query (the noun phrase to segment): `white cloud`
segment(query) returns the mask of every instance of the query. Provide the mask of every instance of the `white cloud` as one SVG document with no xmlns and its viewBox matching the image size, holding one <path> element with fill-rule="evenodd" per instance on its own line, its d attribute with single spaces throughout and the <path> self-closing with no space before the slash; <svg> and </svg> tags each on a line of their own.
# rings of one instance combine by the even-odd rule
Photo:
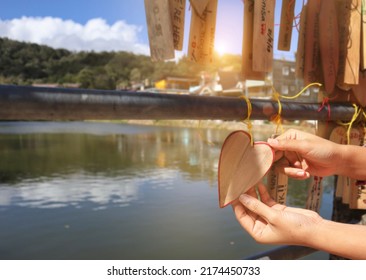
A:
<svg viewBox="0 0 366 280">
<path fill-rule="evenodd" d="M 56 48 L 63 48 L 75 51 L 93 51 L 129 51 L 140 54 L 149 54 L 149 49 L 148 45 L 141 42 L 138 37 L 142 30 L 142 27 L 129 24 L 122 20 L 110 25 L 103 19 L 99 18 L 95 18 L 90 20 L 84 25 L 75 22 L 71 20 L 65 20 L 60 18 L 48 17 L 24 17 L 10 20 L 0 20 L 0 37 L 6 37 L 10 39 L 47 45 Z"/>
</svg>

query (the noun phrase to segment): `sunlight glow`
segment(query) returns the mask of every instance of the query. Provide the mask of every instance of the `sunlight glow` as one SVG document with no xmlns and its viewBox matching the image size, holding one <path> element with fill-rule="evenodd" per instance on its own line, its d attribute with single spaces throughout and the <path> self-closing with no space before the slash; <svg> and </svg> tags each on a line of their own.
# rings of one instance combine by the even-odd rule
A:
<svg viewBox="0 0 366 280">
<path fill-rule="evenodd" d="M 224 43 L 226 42 L 216 42 L 215 45 L 215 52 L 220 56 L 222 56 L 228 52 L 228 49 L 226 44 Z"/>
</svg>

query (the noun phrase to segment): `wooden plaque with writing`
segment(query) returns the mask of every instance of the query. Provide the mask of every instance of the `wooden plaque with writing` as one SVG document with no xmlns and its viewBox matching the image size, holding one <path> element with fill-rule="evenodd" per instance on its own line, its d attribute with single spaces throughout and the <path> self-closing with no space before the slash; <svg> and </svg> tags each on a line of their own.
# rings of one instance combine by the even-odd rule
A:
<svg viewBox="0 0 366 280">
<path fill-rule="evenodd" d="M 266 72 L 259 72 L 253 70 L 253 30 L 254 10 L 254 0 L 244 0 L 244 22 L 243 33 L 242 56 L 242 75 L 245 80 L 264 80 Z"/>
<path fill-rule="evenodd" d="M 306 19 L 307 5 L 304 5 L 302 9 L 300 16 L 300 27 L 299 31 L 297 48 L 295 66 L 295 72 L 296 78 L 301 79 L 303 79 L 304 75 L 305 52 L 305 46 L 306 26 Z"/>
<path fill-rule="evenodd" d="M 319 82 L 320 63 L 319 48 L 319 22 L 320 4 L 320 0 L 309 0 L 307 6 L 306 30 L 305 39 L 305 52 L 304 75 L 304 83 L 307 84 L 314 82 Z"/>
<path fill-rule="evenodd" d="M 182 50 L 183 46 L 184 32 L 185 14 L 186 4 L 186 0 L 170 0 L 170 7 L 172 26 L 173 38 L 174 44 L 174 48 L 177 50 Z"/>
<path fill-rule="evenodd" d="M 145 0 L 145 9 L 146 17 L 148 28 L 148 34 L 149 38 L 151 59 L 154 61 L 166 60 L 167 59 L 172 59 L 175 57 L 173 36 L 169 4 L 169 0 Z"/>
<path fill-rule="evenodd" d="M 274 28 L 274 15 L 275 1 L 273 0 L 265 1 L 267 0 L 255 0 L 254 3 L 254 16 L 253 39 L 253 70 L 261 72 L 268 72 L 272 71 L 273 61 Z"/>
<path fill-rule="evenodd" d="M 210 0 L 207 6 L 202 15 L 199 15 L 196 9 L 192 9 L 192 14 L 191 21 L 189 42 L 188 51 L 188 55 L 191 61 L 203 64 L 213 63 L 214 51 L 214 45 L 216 24 L 217 6 L 217 0 Z"/>
<path fill-rule="evenodd" d="M 333 93 L 336 83 L 339 61 L 339 44 L 337 14 L 336 6 L 334 1 L 322 1 L 320 11 L 319 32 L 320 51 L 325 88 L 325 91 L 329 94 Z"/>
<path fill-rule="evenodd" d="M 281 14 L 280 27 L 278 43 L 278 49 L 284 51 L 289 51 L 291 46 L 292 33 L 294 16 L 295 1 L 293 0 L 283 0 L 282 3 Z"/>
</svg>

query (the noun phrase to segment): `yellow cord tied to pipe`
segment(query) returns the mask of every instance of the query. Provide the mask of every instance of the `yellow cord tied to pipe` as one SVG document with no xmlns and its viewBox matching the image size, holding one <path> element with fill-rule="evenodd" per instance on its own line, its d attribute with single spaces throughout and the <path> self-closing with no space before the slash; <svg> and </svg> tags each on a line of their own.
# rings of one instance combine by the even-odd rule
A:
<svg viewBox="0 0 366 280">
<path fill-rule="evenodd" d="M 309 88 L 313 86 L 317 86 L 320 87 L 323 85 L 320 83 L 314 82 L 316 83 L 311 83 L 304 87 L 300 92 L 293 96 L 288 96 L 280 95 L 277 93 L 279 96 L 280 97 L 284 99 L 295 99 L 299 97 Z"/>
<path fill-rule="evenodd" d="M 278 113 L 273 116 L 272 116 L 270 120 L 275 124 L 276 124 L 276 134 L 279 134 L 279 127 L 281 130 L 281 135 L 284 131 L 282 124 L 282 119 L 281 115 L 282 111 L 282 105 L 280 101 L 280 99 L 281 95 L 272 87 L 273 93 L 273 99 L 277 101 L 278 105 Z"/>
<path fill-rule="evenodd" d="M 282 120 L 281 116 L 282 110 L 282 105 L 280 101 L 280 98 L 287 99 L 295 99 L 301 96 L 308 88 L 313 86 L 317 86 L 321 87 L 323 85 L 319 83 L 310 83 L 301 90 L 300 92 L 293 96 L 288 96 L 280 95 L 272 85 L 273 97 L 273 99 L 277 101 L 278 103 L 278 113 L 271 117 L 271 121 L 276 124 L 276 134 L 278 134 L 279 127 L 280 129 L 281 127 L 281 133 L 285 132 L 284 131 L 282 124 Z"/>
<path fill-rule="evenodd" d="M 354 123 L 357 119 L 361 113 L 362 113 L 365 118 L 366 116 L 366 115 L 362 108 L 359 107 L 355 104 L 353 104 L 355 111 L 352 117 L 350 122 L 346 123 L 338 122 L 339 123 L 342 125 L 348 126 L 347 131 L 347 143 L 349 146 L 350 142 L 350 135 L 352 127 Z"/>
<path fill-rule="evenodd" d="M 253 127 L 252 123 L 250 119 L 252 112 L 252 105 L 249 99 L 249 98 L 244 95 L 241 95 L 240 98 L 245 100 L 247 104 L 247 117 L 246 119 L 242 121 L 247 127 L 248 128 L 248 132 L 251 138 L 251 143 L 252 147 L 254 145 L 254 141 L 252 131 L 252 127 Z"/>
</svg>

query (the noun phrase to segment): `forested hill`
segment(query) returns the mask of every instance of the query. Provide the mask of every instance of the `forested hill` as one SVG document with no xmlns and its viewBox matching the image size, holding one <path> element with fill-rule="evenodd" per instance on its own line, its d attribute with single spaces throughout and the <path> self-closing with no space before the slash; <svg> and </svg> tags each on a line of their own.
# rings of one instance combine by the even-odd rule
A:
<svg viewBox="0 0 366 280">
<path fill-rule="evenodd" d="M 236 64 L 240 68 L 240 56 L 228 56 L 217 63 L 205 69 L 201 66 L 190 62 L 186 57 L 181 58 L 178 63 L 172 62 L 152 62 L 149 56 L 142 55 L 138 55 L 128 52 L 72 52 L 65 49 L 54 49 L 46 46 L 29 43 L 20 42 L 4 38 L 0 38 L 0 84 L 9 84 L 28 85 L 36 83 L 56 83 L 60 84 L 71 83 L 77 83 L 83 88 L 109 89 L 122 88 L 128 88 L 134 83 L 138 83 L 147 81 L 151 83 L 160 78 L 166 75 L 191 76 L 196 76 L 203 70 L 214 71 L 223 66 Z"/>
</svg>

